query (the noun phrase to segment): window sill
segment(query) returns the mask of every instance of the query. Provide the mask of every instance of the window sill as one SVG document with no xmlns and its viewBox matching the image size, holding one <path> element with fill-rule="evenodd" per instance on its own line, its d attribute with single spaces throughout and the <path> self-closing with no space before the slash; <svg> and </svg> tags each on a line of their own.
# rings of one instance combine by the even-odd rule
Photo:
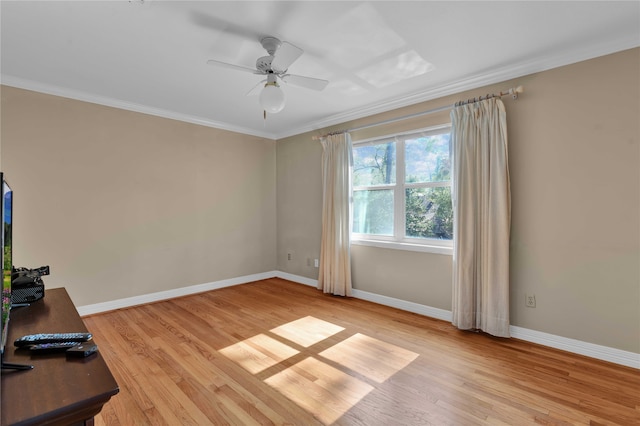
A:
<svg viewBox="0 0 640 426">
<path fill-rule="evenodd" d="M 446 255 L 453 255 L 453 247 L 435 245 L 415 244 L 402 242 L 374 240 L 360 239 L 351 239 L 351 245 L 359 245 L 368 246 L 391 249 L 422 252 Z"/>
</svg>

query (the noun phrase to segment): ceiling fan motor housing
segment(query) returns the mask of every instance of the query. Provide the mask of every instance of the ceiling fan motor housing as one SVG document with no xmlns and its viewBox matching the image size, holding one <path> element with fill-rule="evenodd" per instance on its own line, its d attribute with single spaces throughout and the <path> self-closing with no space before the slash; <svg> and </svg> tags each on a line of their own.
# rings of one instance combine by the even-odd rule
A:
<svg viewBox="0 0 640 426">
<path fill-rule="evenodd" d="M 256 69 L 262 73 L 267 74 L 271 72 L 272 72 L 271 65 L 271 64 L 273 60 L 273 56 L 265 56 L 258 58 L 256 62 Z"/>
<path fill-rule="evenodd" d="M 267 51 L 269 55 L 258 58 L 256 62 L 256 67 L 259 72 L 266 74 L 273 72 L 271 65 L 275 54 L 278 49 L 282 43 L 278 38 L 272 37 L 265 37 L 260 40 L 262 47 Z"/>
</svg>

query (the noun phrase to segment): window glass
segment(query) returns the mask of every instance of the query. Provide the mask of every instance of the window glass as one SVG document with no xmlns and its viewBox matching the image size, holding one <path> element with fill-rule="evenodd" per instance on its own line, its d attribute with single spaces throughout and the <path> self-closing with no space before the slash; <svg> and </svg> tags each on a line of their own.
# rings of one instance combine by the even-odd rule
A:
<svg viewBox="0 0 640 426">
<path fill-rule="evenodd" d="M 409 183 L 414 182 L 440 182 L 450 180 L 450 155 L 449 142 L 450 136 L 447 132 L 446 134 L 433 135 L 414 139 L 409 139 L 405 141 L 405 182 Z"/>
<path fill-rule="evenodd" d="M 353 202 L 353 232 L 365 234 L 386 235 L 393 235 L 394 211 L 394 194 L 393 190 L 370 190 L 354 191 Z"/>
<path fill-rule="evenodd" d="M 392 184 L 396 183 L 396 147 L 394 141 L 391 142 L 360 146 L 353 149 L 353 160 L 354 164 L 353 171 L 353 183 L 354 187 L 361 186 L 366 186 Z"/>
<path fill-rule="evenodd" d="M 438 187 L 430 188 L 426 188 L 410 188 L 406 189 L 406 237 L 413 238 L 452 239 L 453 233 L 453 216 L 451 198 L 451 187 Z"/>
</svg>

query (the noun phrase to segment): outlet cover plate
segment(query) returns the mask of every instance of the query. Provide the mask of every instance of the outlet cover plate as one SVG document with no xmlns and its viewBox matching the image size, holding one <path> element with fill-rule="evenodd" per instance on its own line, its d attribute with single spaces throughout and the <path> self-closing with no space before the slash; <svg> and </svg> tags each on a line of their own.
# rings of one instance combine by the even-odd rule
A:
<svg viewBox="0 0 640 426">
<path fill-rule="evenodd" d="M 526 307 L 535 308 L 536 306 L 536 300 L 535 295 L 531 294 L 526 294 L 525 299 L 525 303 Z"/>
</svg>

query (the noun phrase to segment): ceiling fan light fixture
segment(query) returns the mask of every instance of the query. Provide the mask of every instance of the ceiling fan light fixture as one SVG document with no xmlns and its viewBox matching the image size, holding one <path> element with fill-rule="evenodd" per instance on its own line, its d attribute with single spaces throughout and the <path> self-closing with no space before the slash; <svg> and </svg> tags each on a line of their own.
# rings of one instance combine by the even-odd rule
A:
<svg viewBox="0 0 640 426">
<path fill-rule="evenodd" d="M 284 108 L 285 104 L 285 94 L 279 86 L 276 81 L 270 81 L 266 83 L 259 97 L 259 101 L 261 105 L 265 111 L 272 114 L 280 112 Z"/>
</svg>

